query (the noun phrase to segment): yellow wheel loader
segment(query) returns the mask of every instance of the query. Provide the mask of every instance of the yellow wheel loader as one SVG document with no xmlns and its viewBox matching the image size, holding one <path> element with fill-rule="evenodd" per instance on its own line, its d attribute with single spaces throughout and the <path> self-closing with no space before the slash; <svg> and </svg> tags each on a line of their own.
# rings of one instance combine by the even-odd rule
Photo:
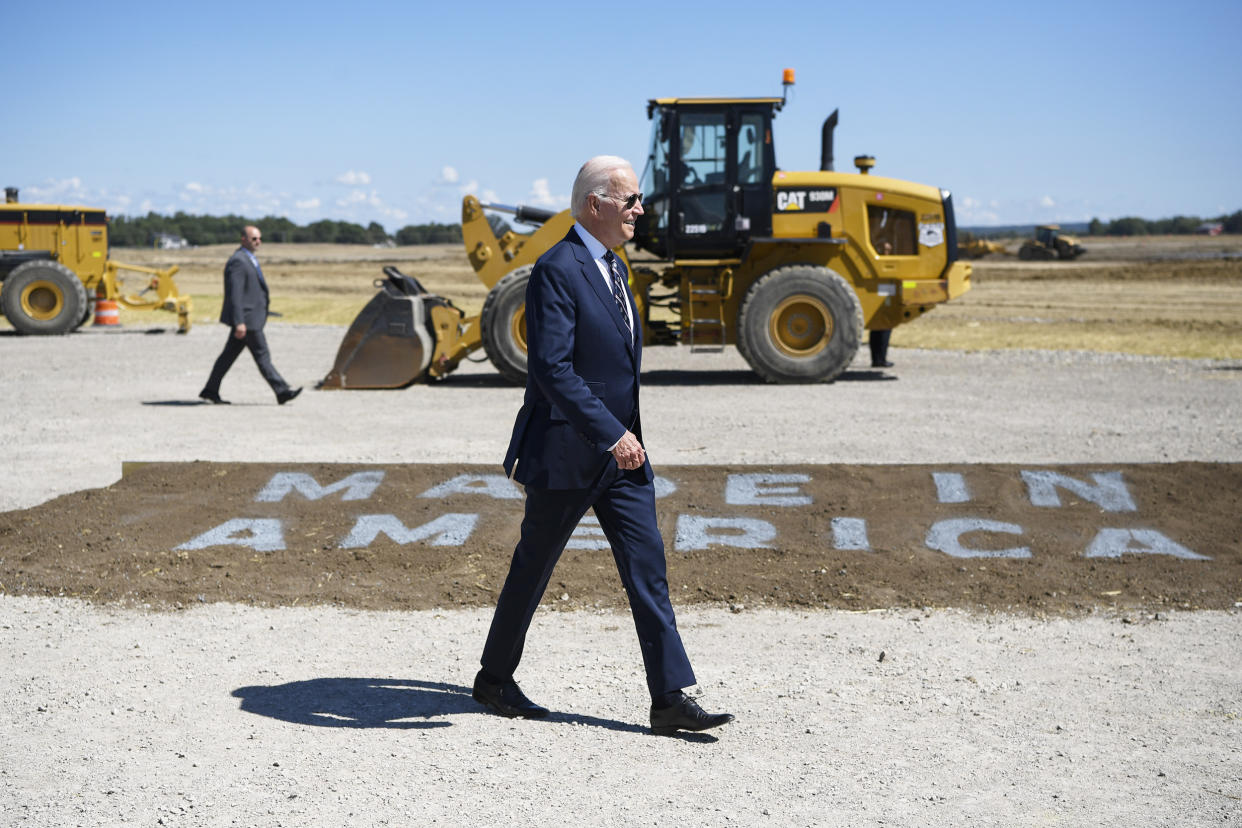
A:
<svg viewBox="0 0 1242 828">
<path fill-rule="evenodd" d="M 179 293 L 174 277 L 178 267 L 161 270 L 119 263 L 108 259 L 107 218 L 103 210 L 91 207 L 18 203 L 18 190 L 10 186 L 0 207 L 0 309 L 16 330 L 24 334 L 59 335 L 76 330 L 91 317 L 94 299 L 101 298 L 135 310 L 165 309 L 178 314 L 179 332 L 189 331 L 191 299 Z M 143 273 L 146 286 L 139 294 L 122 293 L 122 271 Z"/>
<path fill-rule="evenodd" d="M 832 138 L 839 117 L 835 110 L 823 123 L 820 171 L 792 172 L 778 167 L 772 122 L 785 103 L 783 98 L 660 98 L 647 103 L 652 132 L 641 184 L 644 212 L 635 231 L 633 261 L 625 249 L 615 251 L 626 259 L 646 345 L 687 345 L 696 350 L 718 350 L 734 344 L 758 375 L 771 382 L 796 383 L 832 381 L 851 363 L 866 329 L 892 329 L 969 290 L 972 266 L 960 260 L 952 197 L 947 190 L 871 174 L 874 158 L 856 156 L 857 172 L 834 172 Z M 469 195 L 463 201 L 462 232 L 468 259 L 489 291 L 480 316 L 468 318 L 444 300 L 424 319 L 432 350 L 406 365 L 403 383 L 446 376 L 465 355 L 481 346 L 503 377 L 521 383 L 526 373 L 525 287 L 535 260 L 563 237 L 574 221 L 569 213 L 483 204 Z M 377 387 L 355 382 L 355 370 L 363 373 L 362 347 L 343 347 L 325 387 Z M 519 223 L 539 225 L 532 234 L 494 233 L 485 210 L 512 212 Z M 406 336 L 399 326 L 372 330 L 372 337 Z M 365 342 L 366 334 L 352 328 L 346 339 Z M 785 85 L 793 85 L 792 70 L 786 70 Z"/>
</svg>

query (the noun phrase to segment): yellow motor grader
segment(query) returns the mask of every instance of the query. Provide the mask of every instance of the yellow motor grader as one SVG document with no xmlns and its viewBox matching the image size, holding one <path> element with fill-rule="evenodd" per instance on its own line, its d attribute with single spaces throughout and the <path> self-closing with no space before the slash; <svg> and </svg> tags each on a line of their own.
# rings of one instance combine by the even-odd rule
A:
<svg viewBox="0 0 1242 828">
<path fill-rule="evenodd" d="M 832 138 L 839 117 L 836 110 L 824 121 L 819 171 L 786 171 L 777 165 L 772 122 L 786 101 L 782 98 L 660 98 L 647 103 L 652 132 L 641 183 L 644 210 L 632 243 L 635 252 L 617 249 L 628 265 L 645 345 L 687 345 L 696 350 L 718 350 L 734 344 L 758 375 L 773 383 L 829 382 L 851 364 L 866 329 L 892 329 L 969 290 L 972 266 L 960 260 L 952 197 L 947 190 L 872 174 L 874 157 L 855 157 L 856 172 L 834 172 Z M 399 387 L 424 377 L 442 379 L 468 354 L 481 346 L 502 376 L 516 383 L 524 382 L 526 367 L 525 288 L 535 260 L 563 237 L 574 221 L 569 213 L 486 204 L 466 195 L 462 209 L 462 235 L 469 261 L 489 291 L 480 315 L 468 318 L 448 301 L 427 293 L 412 279 L 391 269 L 384 287 L 351 327 L 323 387 Z M 534 233 L 494 232 L 487 210 L 512 213 L 519 224 L 538 225 Z M 792 70 L 786 70 L 785 86 L 793 84 Z M 393 354 L 408 356 L 396 365 Z"/>
<path fill-rule="evenodd" d="M 137 310 L 163 309 L 178 313 L 179 333 L 189 331 L 191 299 L 179 293 L 174 277 L 179 268 L 155 269 L 109 261 L 106 211 L 91 207 L 19 203 L 17 188 L 7 187 L 5 203 L 0 204 L 0 310 L 17 331 L 24 334 L 59 335 L 76 330 L 91 317 L 94 298 L 117 302 L 120 306 Z M 122 293 L 122 271 L 144 274 L 145 289 L 139 294 Z"/>
</svg>

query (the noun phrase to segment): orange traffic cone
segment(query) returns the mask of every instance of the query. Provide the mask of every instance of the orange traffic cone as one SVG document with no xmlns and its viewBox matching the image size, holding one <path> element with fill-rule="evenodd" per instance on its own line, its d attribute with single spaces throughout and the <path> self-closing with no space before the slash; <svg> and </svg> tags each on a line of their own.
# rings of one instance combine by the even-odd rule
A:
<svg viewBox="0 0 1242 828">
<path fill-rule="evenodd" d="M 116 301 L 107 299 L 103 290 L 97 290 L 97 294 L 94 313 L 94 326 L 119 326 L 119 307 Z"/>
</svg>

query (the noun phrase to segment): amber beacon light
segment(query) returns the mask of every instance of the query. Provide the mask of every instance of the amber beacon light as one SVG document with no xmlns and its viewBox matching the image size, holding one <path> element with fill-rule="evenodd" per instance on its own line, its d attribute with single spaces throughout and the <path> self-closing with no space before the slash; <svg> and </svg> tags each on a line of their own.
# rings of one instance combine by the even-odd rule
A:
<svg viewBox="0 0 1242 828">
<path fill-rule="evenodd" d="M 795 70 L 792 68 L 786 68 L 783 70 L 782 83 L 782 107 L 786 102 L 788 89 L 795 84 Z"/>
</svg>

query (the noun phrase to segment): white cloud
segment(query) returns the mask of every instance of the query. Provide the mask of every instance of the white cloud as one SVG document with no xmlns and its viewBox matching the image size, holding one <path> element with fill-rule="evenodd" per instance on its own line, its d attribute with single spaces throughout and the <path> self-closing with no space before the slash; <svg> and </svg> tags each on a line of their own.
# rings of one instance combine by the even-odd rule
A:
<svg viewBox="0 0 1242 828">
<path fill-rule="evenodd" d="M 449 166 L 444 166 L 441 171 L 439 183 L 451 184 L 456 183 L 459 179 L 459 174 L 456 168 Z"/>
<path fill-rule="evenodd" d="M 345 215 L 334 216 L 338 218 L 366 223 L 376 220 L 376 216 L 394 221 L 401 222 L 407 218 L 408 214 L 405 210 L 387 204 L 375 190 L 367 191 L 356 189 L 345 196 L 335 201 L 336 207 L 344 209 Z"/>
<path fill-rule="evenodd" d="M 26 188 L 22 200 L 51 203 L 72 201 L 83 202 L 89 199 L 88 191 L 83 187 L 82 181 L 78 176 L 59 180 L 49 179 L 41 186 L 37 185 Z"/>
<path fill-rule="evenodd" d="M 96 186 L 78 177 L 50 179 L 21 188 L 20 199 L 29 203 L 78 204 L 102 208 L 112 215 L 143 215 L 152 212 L 168 215 L 181 211 L 195 215 L 217 215 L 237 214 L 253 218 L 268 216 L 287 216 L 300 223 L 325 219 L 356 222 L 365 225 L 376 220 L 392 231 L 411 221 L 441 220 L 458 212 L 455 204 L 444 210 L 423 206 L 416 198 L 403 199 L 399 206 L 389 203 L 378 189 L 360 183 L 371 179 L 369 174 L 355 170 L 345 174 L 360 182 L 358 186 L 341 188 L 335 180 L 322 180 L 294 188 L 270 186 L 264 183 L 222 184 L 204 180 L 169 182 L 162 186 L 142 187 L 120 192 Z M 443 201 L 444 192 L 428 188 L 429 202 Z"/>
<path fill-rule="evenodd" d="M 337 183 L 349 186 L 354 186 L 367 185 L 371 183 L 371 177 L 368 173 L 361 171 L 350 170 L 337 176 L 335 180 Z"/>
<path fill-rule="evenodd" d="M 1055 201 L 1049 196 L 1046 195 L 1041 198 L 1039 202 L 1039 206 L 1046 208 L 1052 208 L 1056 207 Z"/>
<path fill-rule="evenodd" d="M 361 190 L 355 189 L 343 197 L 336 200 L 336 205 L 342 207 L 366 203 L 368 199 L 367 193 Z"/>
<path fill-rule="evenodd" d="M 526 201 L 533 206 L 551 208 L 559 210 L 568 208 L 570 197 L 566 194 L 557 195 L 551 192 L 548 178 L 540 178 L 533 181 Z"/>
</svg>

